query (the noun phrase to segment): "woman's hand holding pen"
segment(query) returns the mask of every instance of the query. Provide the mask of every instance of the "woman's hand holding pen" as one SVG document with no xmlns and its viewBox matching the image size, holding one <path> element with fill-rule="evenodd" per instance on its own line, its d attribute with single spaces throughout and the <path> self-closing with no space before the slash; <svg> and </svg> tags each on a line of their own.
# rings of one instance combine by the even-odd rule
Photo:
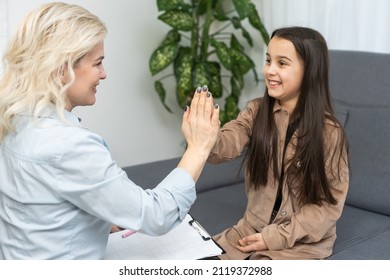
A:
<svg viewBox="0 0 390 280">
<path fill-rule="evenodd" d="M 186 108 L 186 110 L 183 116 L 182 126 L 182 130 L 187 142 L 187 149 L 178 167 L 180 167 L 188 171 L 193 177 L 195 181 L 197 180 L 213 146 L 214 146 L 217 139 L 220 125 L 219 118 L 219 105 L 214 105 L 212 96 L 206 85 L 201 88 L 198 88 L 195 93 L 190 106 Z"/>
<path fill-rule="evenodd" d="M 120 227 L 115 225 L 112 225 L 110 231 L 110 233 L 113 233 L 118 232 L 123 230 L 124 229 Z"/>
</svg>

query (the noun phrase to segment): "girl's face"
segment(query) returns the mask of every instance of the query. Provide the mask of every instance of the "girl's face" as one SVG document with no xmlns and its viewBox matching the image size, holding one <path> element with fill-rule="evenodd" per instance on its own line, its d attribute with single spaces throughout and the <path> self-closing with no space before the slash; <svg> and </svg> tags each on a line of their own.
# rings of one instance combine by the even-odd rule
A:
<svg viewBox="0 0 390 280">
<path fill-rule="evenodd" d="M 278 100 L 279 100 L 281 106 L 286 109 L 291 113 L 294 109 L 297 103 L 300 93 L 300 89 L 304 73 L 303 64 L 301 60 L 298 56 L 294 47 L 293 43 L 283 38 L 273 37 L 268 44 L 268 51 L 266 55 L 266 63 L 263 69 L 263 73 L 268 91 L 268 94 Z"/>
<path fill-rule="evenodd" d="M 101 41 L 74 66 L 75 80 L 71 87 L 67 90 L 66 97 L 66 105 L 65 109 L 70 111 L 77 106 L 81 106 L 92 105 L 95 103 L 96 99 L 95 95 L 97 91 L 97 87 L 101 79 L 106 79 L 106 74 L 104 70 L 102 62 L 104 58 L 104 45 Z M 67 72 L 65 71 L 64 77 L 65 81 L 69 78 Z"/>
</svg>

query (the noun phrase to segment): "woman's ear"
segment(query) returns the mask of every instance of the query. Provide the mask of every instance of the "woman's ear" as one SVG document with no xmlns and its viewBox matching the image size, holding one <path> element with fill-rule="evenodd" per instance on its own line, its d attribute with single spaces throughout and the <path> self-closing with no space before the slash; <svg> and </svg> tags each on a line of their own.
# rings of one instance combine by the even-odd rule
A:
<svg viewBox="0 0 390 280">
<path fill-rule="evenodd" d="M 68 66 L 67 62 L 66 64 L 63 65 L 60 70 L 61 76 L 61 80 L 63 84 L 65 84 L 69 82 L 70 80 Z"/>
</svg>

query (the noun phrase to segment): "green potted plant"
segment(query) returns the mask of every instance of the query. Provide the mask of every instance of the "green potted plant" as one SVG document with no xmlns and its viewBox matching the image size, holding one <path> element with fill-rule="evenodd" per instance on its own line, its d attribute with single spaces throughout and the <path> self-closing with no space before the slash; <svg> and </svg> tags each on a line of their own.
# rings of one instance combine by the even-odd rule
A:
<svg viewBox="0 0 390 280">
<path fill-rule="evenodd" d="M 258 82 L 255 63 L 245 52 L 245 48 L 239 39 L 246 40 L 248 46 L 253 47 L 253 39 L 241 22 L 248 20 L 251 27 L 259 31 L 265 44 L 269 42 L 269 36 L 262 22 L 255 6 L 251 0 L 157 0 L 158 11 L 162 13 L 157 18 L 171 27 L 159 46 L 155 49 L 150 58 L 149 65 L 152 76 L 156 75 L 169 66 L 173 64 L 173 73 L 159 78 L 155 82 L 155 89 L 162 103 L 167 110 L 172 112 L 171 108 L 166 104 L 166 91 L 164 87 L 163 80 L 171 77 L 175 79 L 176 85 L 176 98 L 179 106 L 183 108 L 190 102 L 195 88 L 207 84 L 215 99 L 225 97 L 224 108 L 221 108 L 220 120 L 222 124 L 236 117 L 240 110 L 238 104 L 241 93 L 244 87 L 244 77 L 251 69 L 254 74 L 254 80 Z M 230 87 L 226 85 L 226 79 L 230 80 Z"/>
</svg>

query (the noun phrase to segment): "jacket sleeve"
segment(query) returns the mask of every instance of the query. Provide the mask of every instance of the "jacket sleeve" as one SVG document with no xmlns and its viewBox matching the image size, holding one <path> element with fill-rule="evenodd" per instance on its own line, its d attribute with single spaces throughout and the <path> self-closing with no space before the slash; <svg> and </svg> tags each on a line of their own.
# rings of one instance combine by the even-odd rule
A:
<svg viewBox="0 0 390 280">
<path fill-rule="evenodd" d="M 337 220 L 340 218 L 344 205 L 349 185 L 349 174 L 347 149 L 346 144 L 340 147 L 339 140 L 342 129 L 337 128 L 326 132 L 327 140 L 325 143 L 325 155 L 326 173 L 329 181 L 332 187 L 332 194 L 338 202 L 334 205 L 326 202 L 322 205 L 308 204 L 301 207 L 297 212 L 293 213 L 289 222 L 278 224 L 270 224 L 263 229 L 262 234 L 265 242 L 270 250 L 279 250 L 294 247 L 297 242 L 306 244 L 318 242 L 328 237 L 328 235 L 334 234 Z M 341 153 L 341 160 L 338 159 Z"/>
<path fill-rule="evenodd" d="M 260 98 L 249 101 L 245 109 L 241 111 L 236 119 L 229 122 L 224 125 L 220 130 L 219 134 L 218 139 L 209 156 L 208 161 L 212 163 L 218 163 L 228 161 L 240 156 L 245 147 L 248 145 L 250 137 L 251 137 L 253 122 L 258 110 L 261 100 Z"/>
</svg>

